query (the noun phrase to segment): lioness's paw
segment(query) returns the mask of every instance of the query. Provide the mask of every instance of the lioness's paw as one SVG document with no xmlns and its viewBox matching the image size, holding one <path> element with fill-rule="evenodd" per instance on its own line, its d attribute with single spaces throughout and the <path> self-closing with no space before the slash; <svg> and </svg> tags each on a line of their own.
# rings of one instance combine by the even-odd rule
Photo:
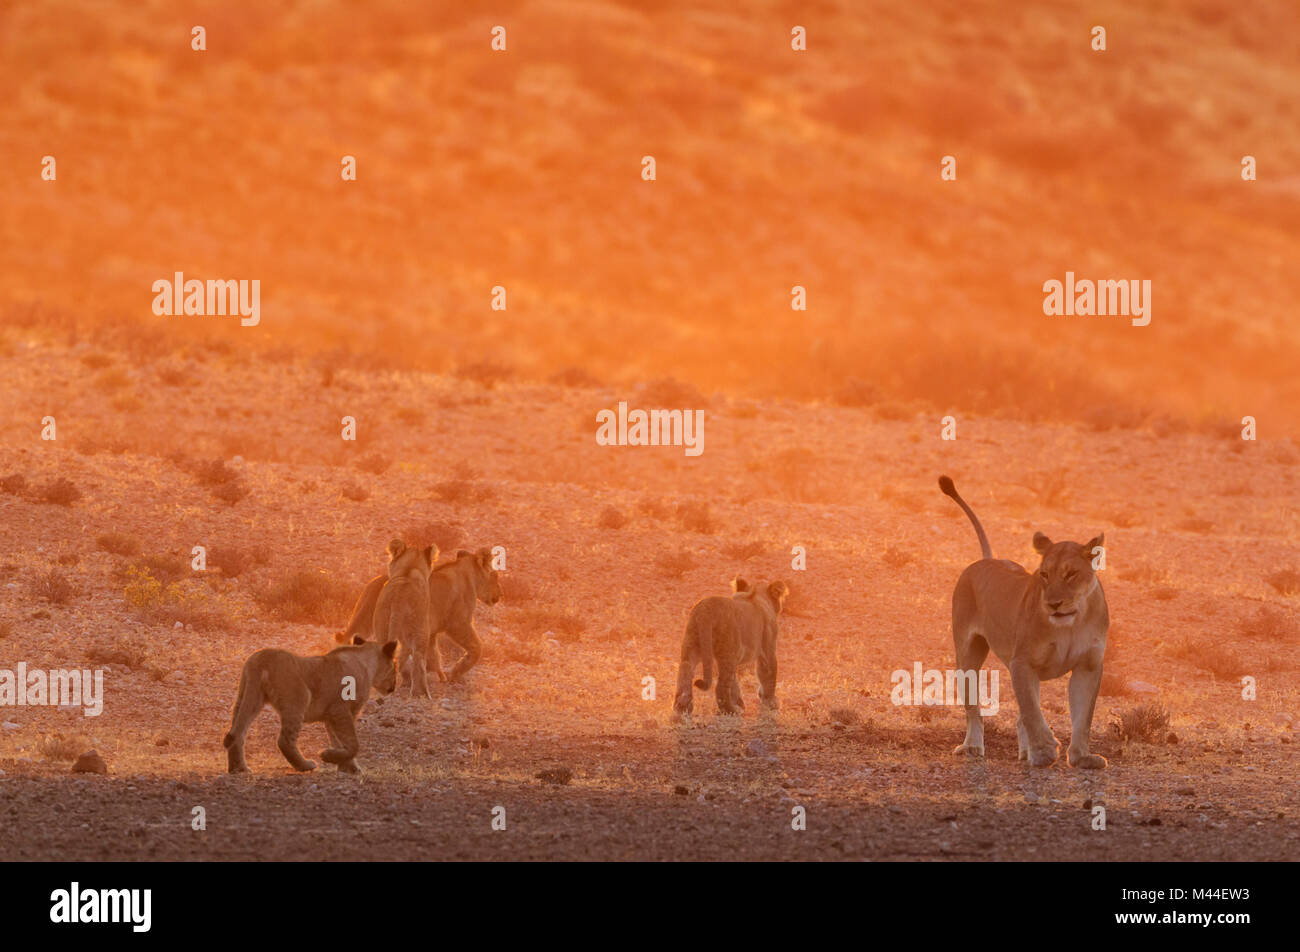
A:
<svg viewBox="0 0 1300 952">
<path fill-rule="evenodd" d="M 340 772 L 351 774 L 359 774 L 361 771 L 358 765 L 353 761 L 348 761 L 337 764 Z"/>
<path fill-rule="evenodd" d="M 1056 762 L 1059 756 L 1059 745 L 1038 747 L 1032 745 L 1029 749 L 1029 754 L 1028 759 L 1031 766 L 1038 767 L 1049 766 Z"/>
<path fill-rule="evenodd" d="M 316 769 L 317 765 L 314 761 L 307 760 L 303 762 L 302 766 L 295 768 L 302 772 L 309 772 Z"/>
<path fill-rule="evenodd" d="M 1073 767 L 1084 769 L 1103 769 L 1108 766 L 1108 762 L 1106 758 L 1100 755 L 1088 753 L 1089 754 L 1077 754 L 1071 751 L 1068 756 L 1069 764 Z"/>
<path fill-rule="evenodd" d="M 977 746 L 967 745 L 963 743 L 956 746 L 953 751 L 953 754 L 961 756 L 980 757 L 985 757 L 985 751 L 983 746 Z"/>
<path fill-rule="evenodd" d="M 251 772 L 247 765 L 235 765 L 228 767 L 228 773 L 234 774 L 245 773 L 249 773 Z"/>
</svg>

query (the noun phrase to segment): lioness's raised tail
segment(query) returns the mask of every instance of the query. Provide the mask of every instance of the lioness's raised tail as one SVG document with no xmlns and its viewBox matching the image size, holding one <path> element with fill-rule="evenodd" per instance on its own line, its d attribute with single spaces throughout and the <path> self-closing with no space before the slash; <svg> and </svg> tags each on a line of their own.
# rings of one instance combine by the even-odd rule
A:
<svg viewBox="0 0 1300 952">
<path fill-rule="evenodd" d="M 939 485 L 943 493 L 953 499 L 967 515 L 972 523 L 981 546 L 982 558 L 987 559 L 993 558 L 989 542 L 980 522 L 971 508 L 958 493 L 952 480 L 947 475 L 941 475 L 939 479 Z"/>
</svg>

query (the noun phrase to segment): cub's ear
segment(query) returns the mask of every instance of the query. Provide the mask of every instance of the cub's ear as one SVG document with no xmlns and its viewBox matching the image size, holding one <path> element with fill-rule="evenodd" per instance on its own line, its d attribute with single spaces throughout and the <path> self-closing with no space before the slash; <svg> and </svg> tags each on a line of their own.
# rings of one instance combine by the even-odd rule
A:
<svg viewBox="0 0 1300 952">
<path fill-rule="evenodd" d="M 422 556 L 428 564 L 432 565 L 432 564 L 437 558 L 439 554 L 437 546 L 431 544 L 422 550 Z"/>
<path fill-rule="evenodd" d="M 1036 532 L 1033 537 L 1033 546 L 1036 552 L 1040 554 L 1045 554 L 1053 544 L 1049 538 L 1041 532 Z"/>
<path fill-rule="evenodd" d="M 365 640 L 362 636 L 358 634 L 353 637 L 352 641 L 352 645 L 361 645 L 365 644 Z"/>
<path fill-rule="evenodd" d="M 388 543 L 387 550 L 391 561 L 405 551 L 406 547 L 405 543 L 400 538 L 394 538 Z"/>
<path fill-rule="evenodd" d="M 1095 537 L 1084 545 L 1084 557 L 1090 560 L 1096 556 L 1094 550 L 1098 547 L 1104 547 L 1104 533 L 1100 533 Z"/>
<path fill-rule="evenodd" d="M 768 589 L 768 593 L 770 597 L 776 605 L 779 612 L 783 606 L 783 603 L 789 593 L 789 587 L 785 582 L 777 580 L 769 584 Z"/>
<path fill-rule="evenodd" d="M 382 652 L 385 657 L 389 659 L 392 659 L 398 648 L 399 642 L 394 640 L 385 643 L 382 648 Z"/>
<path fill-rule="evenodd" d="M 746 580 L 739 576 L 735 576 L 731 583 L 732 591 L 737 593 L 746 592 L 751 590 L 751 584 Z"/>
</svg>

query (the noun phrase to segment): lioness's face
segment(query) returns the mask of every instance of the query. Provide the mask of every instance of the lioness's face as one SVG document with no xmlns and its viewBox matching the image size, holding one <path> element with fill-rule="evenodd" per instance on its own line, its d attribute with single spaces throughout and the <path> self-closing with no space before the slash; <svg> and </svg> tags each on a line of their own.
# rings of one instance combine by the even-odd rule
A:
<svg viewBox="0 0 1300 952">
<path fill-rule="evenodd" d="M 500 583 L 499 573 L 496 569 L 487 568 L 483 573 L 483 578 L 478 589 L 478 599 L 488 605 L 493 605 L 500 601 L 503 595 Z"/>
<path fill-rule="evenodd" d="M 499 572 L 492 567 L 492 549 L 482 548 L 472 555 L 475 565 L 475 587 L 478 600 L 488 605 L 493 605 L 500 601 L 503 595 L 500 583 Z"/>
<path fill-rule="evenodd" d="M 1082 616 L 1087 597 L 1098 583 L 1092 566 L 1093 550 L 1103 544 L 1103 536 L 1099 536 L 1084 545 L 1072 542 L 1053 543 L 1040 532 L 1034 536 L 1034 547 L 1043 557 L 1037 573 L 1040 607 L 1050 623 L 1056 626 L 1071 626 Z"/>
</svg>

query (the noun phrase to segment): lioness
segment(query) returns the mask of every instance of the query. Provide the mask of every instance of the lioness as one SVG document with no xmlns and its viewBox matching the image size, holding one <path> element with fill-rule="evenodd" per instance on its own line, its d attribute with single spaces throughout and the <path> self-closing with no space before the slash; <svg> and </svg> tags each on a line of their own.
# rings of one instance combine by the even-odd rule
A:
<svg viewBox="0 0 1300 952">
<path fill-rule="evenodd" d="M 499 572 L 491 567 L 491 549 L 482 548 L 475 552 L 459 549 L 454 560 L 435 566 L 429 578 L 429 612 L 432 643 L 427 655 L 427 669 L 441 681 L 457 681 L 481 658 L 482 647 L 472 622 L 476 600 L 489 605 L 496 604 L 502 597 Z M 358 600 L 346 630 L 334 637 L 343 642 L 358 633 L 367 634 L 372 630 L 375 607 L 388 581 L 382 574 L 368 583 Z M 450 672 L 442 670 L 438 633 L 445 633 L 463 649 L 464 653 Z M 404 665 L 402 672 L 404 681 L 409 675 Z"/>
<path fill-rule="evenodd" d="M 719 714 L 729 714 L 744 709 L 736 671 L 742 666 L 756 662 L 760 699 L 769 708 L 776 709 L 776 644 L 780 613 L 789 588 L 782 580 L 753 586 L 738 576 L 732 581 L 733 596 L 709 596 L 696 603 L 689 616 L 682 645 L 673 713 L 675 720 L 693 712 L 692 676 L 697 663 L 702 665 L 702 677 L 693 685 L 707 691 L 711 687 L 713 662 L 717 663 L 716 705 Z"/>
<path fill-rule="evenodd" d="M 1059 745 L 1040 709 L 1039 682 L 1071 672 L 1068 690 L 1072 730 L 1068 754 L 1069 765 L 1083 768 L 1105 768 L 1107 760 L 1089 751 L 1089 734 L 1100 684 L 1109 618 L 1104 592 L 1091 564 L 1095 549 L 1103 545 L 1103 534 L 1082 545 L 1071 541 L 1054 543 L 1040 531 L 1033 536 L 1033 546 L 1043 559 L 1033 575 L 1012 561 L 993 559 L 988 539 L 974 512 L 958 494 L 951 479 L 941 475 L 939 488 L 959 505 L 973 523 L 983 556 L 960 575 L 953 593 L 952 620 L 958 670 L 977 672 L 991 648 L 1009 668 L 1018 708 L 1019 757 L 1034 766 L 1047 766 L 1058 760 Z M 953 750 L 956 754 L 984 756 L 983 726 L 977 699 L 969 691 L 965 706 L 967 727 L 964 742 Z"/>
<path fill-rule="evenodd" d="M 429 581 L 435 546 L 430 546 L 423 549 L 409 548 L 399 539 L 393 539 L 388 546 L 390 557 L 387 583 L 378 594 L 373 614 L 372 627 L 377 641 L 399 641 L 398 669 L 410 662 L 413 675 L 409 680 L 412 696 L 430 697 L 425 669 L 430 633 Z"/>
<path fill-rule="evenodd" d="M 244 756 L 244 738 L 249 727 L 266 704 L 270 704 L 280 717 L 279 750 L 297 771 L 315 770 L 316 764 L 302 757 L 296 742 L 303 723 L 325 722 L 331 745 L 319 755 L 324 762 L 337 764 L 341 772 L 359 773 L 354 758 L 360 749 L 354 724 L 372 689 L 389 695 L 396 687 L 395 642 L 382 644 L 356 639 L 355 645 L 335 648 L 323 656 L 299 656 L 280 649 L 261 649 L 250 656 L 243 666 L 230 730 L 223 739 L 230 773 L 249 772 Z"/>
</svg>

